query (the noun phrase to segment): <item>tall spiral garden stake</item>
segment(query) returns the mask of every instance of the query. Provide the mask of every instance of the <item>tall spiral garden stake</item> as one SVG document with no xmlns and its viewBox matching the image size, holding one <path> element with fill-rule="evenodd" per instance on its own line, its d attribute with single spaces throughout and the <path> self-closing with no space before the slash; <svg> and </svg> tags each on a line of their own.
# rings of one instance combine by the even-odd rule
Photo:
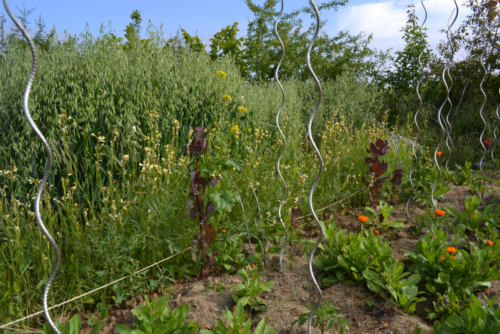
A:
<svg viewBox="0 0 500 334">
<path fill-rule="evenodd" d="M 414 163 L 410 171 L 409 175 L 409 179 L 412 189 L 412 193 L 409 198 L 406 204 L 406 209 L 407 217 L 410 218 L 409 209 L 409 204 L 415 192 L 415 188 L 412 179 L 412 175 L 418 165 L 418 157 L 416 152 L 415 147 L 420 136 L 420 129 L 417 120 L 418 115 L 421 110 L 423 106 L 423 102 L 422 98 L 420 94 L 419 88 L 424 78 L 425 71 L 422 62 L 422 56 L 426 49 L 425 38 L 424 40 L 422 30 L 427 20 L 428 14 L 425 6 L 423 0 L 420 1 L 425 12 L 425 17 L 423 22 L 419 28 L 421 35 L 422 40 L 424 43 L 424 48 L 420 54 L 418 60 L 422 73 L 422 78 L 418 81 L 416 89 L 417 94 L 420 101 L 420 104 L 414 116 L 414 122 L 416 126 L 417 130 L 417 136 L 412 143 L 412 152 L 414 156 Z"/>
<path fill-rule="evenodd" d="M 495 149 L 498 145 L 498 143 L 497 130 L 500 124 L 500 115 L 499 113 L 500 105 L 498 105 L 496 111 L 496 115 L 498 119 L 497 125 L 496 125 L 493 133 L 494 135 L 495 141 L 495 145 L 493 148 L 491 153 L 492 161 L 495 162 L 494 153 Z M 500 90 L 499 88 L 499 92 L 500 94 Z"/>
<path fill-rule="evenodd" d="M 236 191 L 238 195 L 239 202 L 240 202 L 243 214 L 243 218 L 246 226 L 247 233 L 249 245 L 249 249 L 251 254 L 253 255 L 253 251 L 251 243 L 251 239 L 249 229 L 244 207 L 243 202 L 241 198 L 241 196 L 232 176 L 230 176 L 231 180 Z"/>
<path fill-rule="evenodd" d="M 322 291 L 315 278 L 312 266 L 312 261 L 316 250 L 323 237 L 324 232 L 317 216 L 314 210 L 312 201 L 313 199 L 313 193 L 318 181 L 321 176 L 323 168 L 323 159 L 315 143 L 312 133 L 312 123 L 322 100 L 322 91 L 320 83 L 311 66 L 310 61 L 310 54 L 314 43 L 318 35 L 320 27 L 320 14 L 314 0 L 309 0 L 316 14 L 317 20 L 317 24 L 316 31 L 307 52 L 306 57 L 307 65 L 318 87 L 319 96 L 318 101 L 309 120 L 307 128 L 309 139 L 318 157 L 320 165 L 319 171 L 313 183 L 309 196 L 309 205 L 311 213 L 319 228 L 319 237 L 311 252 L 309 260 L 309 268 L 311 277 L 318 292 L 319 298 L 316 304 L 312 310 L 310 316 L 308 323 L 308 333 L 311 334 L 311 328 L 313 317 L 321 302 L 322 298 Z"/>
<path fill-rule="evenodd" d="M 434 193 L 437 186 L 441 179 L 441 169 L 438 162 L 437 157 L 437 153 L 439 148 L 447 134 L 446 128 L 443 124 L 443 120 L 442 111 L 448 102 L 451 104 L 449 96 L 450 91 L 446 80 L 446 76 L 448 67 L 451 66 L 453 59 L 453 46 L 450 39 L 450 31 L 452 27 L 456 21 L 459 13 L 459 9 L 456 0 L 453 0 L 456 8 L 454 10 L 455 16 L 451 24 L 452 25 L 448 25 L 447 34 L 448 44 L 450 48 L 451 52 L 450 58 L 447 64 L 443 70 L 442 77 L 446 90 L 446 98 L 441 106 L 438 111 L 438 115 L 437 120 L 440 126 L 443 131 L 443 136 L 438 144 L 434 153 L 434 159 L 439 172 L 439 175 L 431 191 L 431 201 L 433 205 L 434 209 L 437 209 L 434 199 Z"/>
<path fill-rule="evenodd" d="M 276 118 L 276 124 L 279 132 L 280 132 L 283 142 L 283 149 L 279 156 L 277 163 L 277 172 L 283 184 L 284 192 L 282 199 L 281 198 L 278 212 L 280 221 L 285 231 L 285 241 L 281 249 L 280 254 L 280 268 L 283 269 L 282 261 L 283 253 L 288 241 L 288 232 L 285 224 L 283 221 L 281 213 L 283 204 L 284 204 L 287 196 L 287 187 L 283 177 L 280 170 L 280 161 L 284 154 L 286 147 L 286 139 L 280 127 L 279 122 L 279 117 L 282 109 L 285 102 L 285 95 L 284 90 L 279 80 L 278 76 L 278 72 L 281 64 L 284 58 L 285 52 L 284 45 L 279 35 L 277 30 L 278 22 L 282 15 L 284 7 L 284 0 L 281 0 L 281 11 L 275 23 L 274 31 L 282 47 L 283 52 L 279 63 L 276 69 L 275 74 L 275 78 L 282 92 L 283 100 L 282 98 L 282 103 L 278 111 Z"/>
<path fill-rule="evenodd" d="M 260 206 L 256 192 L 255 188 L 250 184 L 251 187 L 255 198 L 258 210 L 259 216 L 262 238 L 263 258 L 265 270 L 267 271 L 267 267 L 266 250 L 266 243 L 263 226 L 262 222 L 262 218 Z"/>
<path fill-rule="evenodd" d="M 43 293 L 43 305 L 44 313 L 50 326 L 51 326 L 55 333 L 60 334 L 51 317 L 48 311 L 48 307 L 47 303 L 49 291 L 61 261 L 61 256 L 59 248 L 57 244 L 48 231 L 42 221 L 40 213 L 40 201 L 43 190 L 49 176 L 52 165 L 52 153 L 47 141 L 32 119 L 28 107 L 29 94 L 33 83 L 37 67 L 37 55 L 34 44 L 26 31 L 11 12 L 8 4 L 8 0 L 3 0 L 3 4 L 6 11 L 9 16 L 23 35 L 27 42 L 31 50 L 33 58 L 33 64 L 23 98 L 23 106 L 24 114 L 29 124 L 44 145 L 47 156 L 47 162 L 46 169 L 36 195 L 34 208 L 36 221 L 46 238 L 54 249 L 56 255 L 56 259 Z"/>
<path fill-rule="evenodd" d="M 486 23 L 484 23 L 483 28 L 483 38 L 484 48 L 479 60 L 482 67 L 484 71 L 484 75 L 481 81 L 480 85 L 480 89 L 484 96 L 484 101 L 480 109 L 480 116 L 484 124 L 484 128 L 481 134 L 480 138 L 480 142 L 483 148 L 484 152 L 479 164 L 480 169 L 483 177 L 483 189 L 486 181 L 486 176 L 483 169 L 483 163 L 485 156 L 486 158 L 487 150 L 486 146 L 483 141 L 483 137 L 486 131 L 487 127 L 487 123 L 484 117 L 483 112 L 485 106 L 487 102 L 487 95 L 483 87 L 484 82 L 487 75 L 487 71 L 484 62 L 485 56 L 487 52 L 487 45 L 485 29 Z M 482 190 L 480 193 L 481 199 L 483 198 Z M 484 17 L 484 22 L 486 22 L 487 17 Z"/>
</svg>

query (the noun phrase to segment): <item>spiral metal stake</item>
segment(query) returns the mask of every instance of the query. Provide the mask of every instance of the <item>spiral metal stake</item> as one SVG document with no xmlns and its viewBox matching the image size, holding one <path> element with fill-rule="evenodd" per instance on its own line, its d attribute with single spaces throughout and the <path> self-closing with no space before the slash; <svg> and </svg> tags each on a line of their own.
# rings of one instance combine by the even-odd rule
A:
<svg viewBox="0 0 500 334">
<path fill-rule="evenodd" d="M 278 111 L 276 118 L 276 124 L 279 132 L 280 132 L 284 145 L 277 162 L 277 172 L 283 184 L 284 192 L 282 199 L 281 198 L 278 212 L 280 221 L 285 231 L 285 241 L 281 249 L 280 254 L 280 268 L 283 269 L 282 260 L 284 250 L 288 242 L 288 231 L 285 224 L 282 219 L 281 210 L 287 196 L 287 187 L 283 177 L 280 170 L 280 161 L 283 156 L 286 149 L 286 139 L 280 127 L 279 122 L 279 117 L 282 109 L 285 102 L 285 95 L 284 90 L 279 80 L 278 76 L 278 72 L 281 64 L 284 58 L 285 52 L 284 45 L 279 35 L 277 30 L 278 22 L 281 18 L 283 12 L 284 6 L 284 0 L 281 0 L 281 11 L 275 23 L 274 31 L 282 47 L 282 56 L 278 65 L 275 72 L 275 78 L 282 92 L 283 98 L 282 103 Z"/>
<path fill-rule="evenodd" d="M 446 76 L 447 68 L 450 66 L 453 59 L 453 47 L 450 38 L 449 33 L 451 28 L 454 24 L 457 19 L 459 13 L 459 9 L 456 0 L 454 0 L 455 8 L 454 10 L 455 16 L 451 24 L 452 25 L 448 25 L 447 35 L 448 43 L 452 51 L 451 54 L 450 59 L 447 65 L 443 70 L 442 76 L 443 82 L 446 88 L 446 98 L 441 106 L 438 111 L 438 115 L 437 119 L 443 131 L 443 136 L 438 144 L 434 153 L 434 159 L 439 172 L 438 178 L 431 191 L 431 201 L 433 205 L 434 209 L 437 209 L 434 199 L 434 193 L 438 183 L 440 182 L 441 176 L 441 169 L 438 162 L 437 157 L 437 153 L 441 144 L 446 136 L 447 132 L 443 124 L 442 119 L 443 117 L 441 113 L 443 109 L 448 102 L 451 104 L 449 96 L 450 92 L 446 80 Z"/>
<path fill-rule="evenodd" d="M 257 195 L 255 190 L 251 184 L 250 185 L 251 187 L 255 198 L 258 209 L 259 216 L 260 222 L 261 231 L 262 235 L 263 255 L 263 257 L 265 269 L 267 271 L 266 249 L 266 242 L 264 234 L 263 226 L 262 221 L 262 217 L 259 203 Z"/>
<path fill-rule="evenodd" d="M 8 4 L 8 0 L 3 0 L 3 4 L 6 11 L 9 16 L 21 32 L 28 43 L 32 53 L 33 59 L 33 65 L 23 97 L 23 108 L 25 117 L 32 128 L 44 145 L 47 156 L 47 162 L 46 169 L 36 195 L 34 210 L 36 220 L 39 226 L 46 238 L 54 249 L 56 256 L 56 260 L 44 290 L 43 297 L 43 305 L 44 313 L 50 326 L 56 334 L 61 334 L 55 325 L 48 311 L 48 294 L 52 283 L 56 274 L 61 261 L 61 256 L 59 248 L 57 244 L 43 224 L 40 213 L 40 202 L 41 196 L 52 166 L 52 153 L 47 141 L 32 119 L 28 107 L 29 94 L 33 83 L 37 67 L 37 55 L 34 44 L 26 31 L 11 12 Z"/>
<path fill-rule="evenodd" d="M 314 210 L 312 201 L 313 197 L 313 193 L 318 181 L 321 176 L 324 166 L 322 157 L 315 143 L 312 133 L 312 123 L 315 115 L 320 105 L 322 98 L 322 91 L 320 83 L 311 66 L 310 61 L 310 54 L 314 43 L 318 35 L 320 27 L 320 14 L 314 0 L 309 0 L 316 14 L 317 20 L 317 25 L 316 30 L 306 55 L 306 61 L 309 69 L 318 87 L 319 96 L 318 101 L 309 120 L 307 128 L 309 139 L 318 157 L 320 164 L 319 171 L 313 183 L 309 196 L 309 205 L 311 213 L 318 226 L 320 234 L 317 241 L 312 250 L 309 260 L 309 268 L 311 277 L 318 292 L 319 298 L 310 315 L 308 323 L 308 333 L 311 334 L 311 327 L 313 318 L 322 300 L 322 291 L 315 278 L 312 266 L 312 261 L 316 250 L 323 237 L 324 232 L 317 216 Z"/>
<path fill-rule="evenodd" d="M 495 141 L 495 145 L 493 148 L 491 153 L 492 161 L 495 162 L 494 153 L 494 151 L 496 147 L 498 144 L 498 138 L 496 133 L 498 128 L 500 124 L 500 115 L 499 113 L 500 105 L 499 105 L 496 110 L 496 114 L 499 121 L 496 126 L 493 133 L 494 135 Z M 500 94 L 500 90 L 499 88 L 499 92 Z"/>
<path fill-rule="evenodd" d="M 412 189 L 412 193 L 409 198 L 406 204 L 406 209 L 407 217 L 410 218 L 409 209 L 409 204 L 414 195 L 415 189 L 412 179 L 412 175 L 416 168 L 418 164 L 418 157 L 416 152 L 415 147 L 420 136 L 421 131 L 417 121 L 417 117 L 423 106 L 423 101 L 419 89 L 421 82 L 422 84 L 423 78 L 425 73 L 421 58 L 426 49 L 427 49 L 425 41 L 423 37 L 422 30 L 427 20 L 428 14 L 425 6 L 423 0 L 420 1 L 425 12 L 425 18 L 423 22 L 419 28 L 424 44 L 424 48 L 420 54 L 418 60 L 422 73 L 422 77 L 417 84 L 416 90 L 420 103 L 419 107 L 416 112 L 414 116 L 414 122 L 416 126 L 417 130 L 417 136 L 412 143 L 412 152 L 414 156 L 414 163 L 410 171 L 409 175 L 409 179 Z"/>
<path fill-rule="evenodd" d="M 483 137 L 486 131 L 487 127 L 487 123 L 485 117 L 484 119 L 483 111 L 487 101 L 487 95 L 483 88 L 483 84 L 487 75 L 487 71 L 484 64 L 484 60 L 487 50 L 487 42 L 485 36 L 485 29 L 483 26 L 483 36 L 484 48 L 479 60 L 484 71 L 485 72 L 480 84 L 480 89 L 484 96 L 484 101 L 480 109 L 480 116 L 484 124 L 484 128 L 481 134 L 480 138 L 480 142 L 484 150 L 484 152 L 479 164 L 479 167 L 483 176 L 483 189 L 486 182 L 486 176 L 482 166 L 484 158 L 486 157 L 487 149 L 483 142 Z M 482 190 L 480 194 L 481 200 L 483 197 Z"/>
<path fill-rule="evenodd" d="M 245 212 L 244 206 L 242 201 L 241 196 L 232 176 L 230 175 L 231 180 L 235 189 L 236 189 L 238 196 L 239 202 L 240 202 L 243 213 L 243 218 L 246 226 L 248 238 L 250 252 L 253 256 L 253 253 L 254 255 L 251 243 L 251 239 L 248 225 L 246 217 Z"/>
</svg>

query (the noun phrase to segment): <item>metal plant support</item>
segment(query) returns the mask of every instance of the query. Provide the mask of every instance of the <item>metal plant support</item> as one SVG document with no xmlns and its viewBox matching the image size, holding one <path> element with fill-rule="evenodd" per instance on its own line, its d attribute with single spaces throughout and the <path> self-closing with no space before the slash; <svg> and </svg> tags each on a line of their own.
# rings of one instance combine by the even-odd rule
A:
<svg viewBox="0 0 500 334">
<path fill-rule="evenodd" d="M 446 75 L 448 72 L 448 70 L 452 63 L 453 59 L 453 46 L 450 39 L 450 31 L 452 27 L 456 21 L 459 13 L 459 9 L 456 0 L 454 0 L 455 8 L 452 14 L 455 13 L 455 16 L 451 24 L 452 25 L 448 25 L 447 33 L 446 33 L 451 53 L 450 58 L 447 63 L 444 69 L 443 68 L 442 78 L 447 92 L 445 100 L 441 106 L 438 111 L 438 115 L 437 119 L 443 131 L 443 136 L 438 144 L 434 153 L 434 159 L 439 172 L 438 178 L 431 191 L 431 201 L 433 205 L 434 209 L 437 209 L 434 199 L 434 193 L 437 186 L 441 179 L 441 169 L 438 162 L 437 157 L 437 153 L 441 144 L 442 144 L 443 140 L 447 135 L 447 130 L 443 124 L 442 119 L 443 118 L 442 113 L 443 109 L 449 102 L 451 106 L 451 101 L 449 96 L 450 91 L 446 79 Z"/>
<path fill-rule="evenodd" d="M 23 106 L 24 114 L 29 124 L 44 145 L 47 156 L 47 165 L 41 182 L 38 188 L 36 196 L 34 208 L 36 221 L 46 238 L 54 249 L 56 255 L 56 259 L 43 293 L 43 305 L 44 313 L 49 324 L 56 334 L 60 334 L 60 332 L 55 325 L 48 311 L 48 307 L 47 303 L 49 290 L 56 274 L 61 261 L 61 256 L 59 248 L 57 244 L 48 231 L 42 221 L 40 213 L 40 201 L 43 190 L 49 176 L 52 165 L 52 153 L 47 141 L 32 119 L 28 107 L 29 94 L 33 83 L 37 67 L 37 55 L 35 46 L 28 34 L 21 24 L 20 24 L 11 11 L 8 4 L 8 0 L 3 0 L 3 4 L 6 11 L 9 16 L 23 35 L 27 42 L 31 50 L 33 58 L 33 63 L 31 71 L 23 97 Z"/>
<path fill-rule="evenodd" d="M 480 116 L 484 124 L 484 128 L 481 134 L 480 138 L 480 142 L 484 150 L 484 152 L 479 164 L 480 169 L 483 177 L 483 189 L 486 182 L 486 176 L 483 169 L 483 162 L 485 157 L 487 153 L 487 149 L 483 141 L 483 137 L 486 131 L 487 127 L 487 123 L 484 117 L 483 112 L 485 106 L 487 102 L 487 95 L 483 88 L 483 84 L 487 76 L 487 72 L 486 68 L 484 64 L 485 56 L 487 52 L 487 42 L 485 30 L 486 23 L 483 27 L 483 38 L 484 48 L 479 60 L 482 67 L 484 71 L 484 75 L 481 81 L 480 85 L 480 89 L 484 96 L 484 101 L 480 109 Z M 483 199 L 483 194 L 481 190 L 480 195 L 481 199 Z M 488 18 L 484 17 L 484 21 Z"/>
<path fill-rule="evenodd" d="M 255 188 L 253 187 L 251 183 L 250 182 L 250 187 L 251 187 L 255 198 L 258 210 L 259 216 L 262 238 L 263 258 L 265 270 L 267 271 L 266 249 L 266 243 L 262 221 L 262 217 L 259 203 Z"/>
<path fill-rule="evenodd" d="M 320 83 L 311 66 L 310 61 L 310 54 L 314 43 L 318 35 L 320 27 L 320 14 L 314 0 L 309 0 L 316 14 L 317 20 L 316 32 L 315 33 L 308 49 L 306 57 L 307 65 L 318 87 L 318 92 L 319 94 L 318 101 L 309 120 L 307 128 L 309 139 L 318 157 L 320 165 L 318 173 L 312 185 L 309 197 L 309 205 L 311 213 L 319 228 L 319 237 L 311 252 L 308 263 L 311 277 L 319 295 L 319 299 L 311 312 L 308 323 L 308 333 L 311 334 L 311 327 L 313 318 L 322 300 L 322 291 L 315 278 L 312 266 L 312 261 L 316 250 L 323 237 L 324 232 L 317 216 L 314 210 L 312 201 L 314 190 L 321 175 L 324 167 L 322 157 L 315 143 L 311 129 L 313 120 L 322 100 L 322 91 Z"/>
<path fill-rule="evenodd" d="M 231 180 L 236 191 L 238 195 L 239 202 L 240 202 L 243 214 L 243 218 L 245 223 L 248 237 L 248 239 L 250 254 L 254 255 L 251 243 L 251 239 L 249 230 L 248 223 L 246 218 L 244 206 L 242 201 L 241 196 L 232 176 L 230 175 Z"/>
<path fill-rule="evenodd" d="M 284 204 L 287 196 L 287 187 L 283 177 L 280 170 L 280 161 L 283 156 L 286 149 L 286 139 L 280 127 L 279 122 L 279 117 L 285 102 L 285 95 L 284 90 L 279 80 L 278 76 L 278 72 L 281 64 L 284 58 L 285 52 L 284 45 L 279 35 L 277 30 L 278 22 L 282 15 L 284 7 L 284 0 L 281 0 L 281 11 L 275 23 L 274 31 L 282 47 L 282 56 L 278 65 L 275 72 L 275 78 L 282 92 L 283 98 L 282 103 L 278 111 L 276 118 L 276 124 L 279 132 L 280 132 L 283 142 L 283 149 L 278 159 L 277 164 L 277 172 L 283 184 L 284 192 L 282 199 L 281 198 L 278 212 L 280 221 L 285 231 L 285 241 L 281 249 L 280 254 L 280 268 L 283 269 L 282 261 L 283 253 L 288 241 L 288 232 L 285 224 L 283 221 L 281 213 L 283 204 Z"/>
<path fill-rule="evenodd" d="M 495 163 L 494 153 L 496 146 L 497 148 L 498 143 L 497 130 L 500 124 L 500 115 L 499 113 L 500 105 L 499 105 L 496 110 L 496 115 L 498 119 L 497 125 L 496 125 L 493 133 L 494 135 L 495 141 L 495 145 L 492 150 L 491 155 L 493 163 Z M 499 88 L 499 92 L 500 94 L 500 90 Z"/>
<path fill-rule="evenodd" d="M 420 104 L 414 116 L 414 122 L 416 126 L 417 130 L 417 135 L 415 139 L 412 143 L 412 151 L 414 158 L 414 163 L 409 173 L 409 179 L 412 189 L 412 193 L 409 198 L 406 204 L 406 209 L 407 217 L 410 218 L 409 209 L 409 204 L 414 195 L 415 189 L 412 178 L 412 175 L 418 165 L 419 160 L 417 154 L 415 150 L 415 146 L 416 146 L 421 133 L 420 128 L 417 121 L 418 115 L 421 110 L 423 106 L 423 101 L 419 89 L 422 82 L 423 82 L 425 73 L 421 58 L 423 54 L 427 49 L 425 40 L 423 37 L 422 29 L 427 21 L 428 14 L 425 6 L 423 0 L 420 0 L 425 13 L 425 17 L 423 22 L 419 28 L 422 38 L 422 42 L 424 42 L 424 48 L 420 54 L 418 60 L 422 73 L 422 78 L 418 81 L 416 89 L 417 94 L 420 101 Z"/>
</svg>

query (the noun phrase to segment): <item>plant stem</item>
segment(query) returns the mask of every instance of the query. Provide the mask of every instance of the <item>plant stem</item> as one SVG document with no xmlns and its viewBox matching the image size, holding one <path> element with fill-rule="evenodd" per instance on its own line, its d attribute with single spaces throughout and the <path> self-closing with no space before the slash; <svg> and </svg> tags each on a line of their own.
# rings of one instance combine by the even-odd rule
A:
<svg viewBox="0 0 500 334">
<path fill-rule="evenodd" d="M 195 158 L 196 178 L 196 185 L 195 185 L 198 191 L 197 199 L 198 199 L 199 218 L 200 224 L 200 241 L 202 253 L 202 263 L 204 263 L 204 250 L 203 229 L 202 215 L 201 198 L 201 194 L 199 191 L 199 182 L 198 161 L 198 155 L 196 155 Z M 201 278 L 203 281 L 204 277 L 204 268 L 202 268 Z"/>
</svg>

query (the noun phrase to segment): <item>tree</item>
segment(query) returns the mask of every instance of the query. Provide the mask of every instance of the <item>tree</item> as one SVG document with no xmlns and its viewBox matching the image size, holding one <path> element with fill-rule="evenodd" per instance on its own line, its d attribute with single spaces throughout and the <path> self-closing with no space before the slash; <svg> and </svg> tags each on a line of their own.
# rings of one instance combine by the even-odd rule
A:
<svg viewBox="0 0 500 334">
<path fill-rule="evenodd" d="M 130 50 L 134 45 L 138 43 L 145 47 L 152 41 L 149 39 L 140 39 L 140 32 L 141 28 L 140 24 L 142 20 L 139 10 L 134 10 L 130 16 L 132 22 L 127 25 L 125 31 L 124 29 L 125 34 L 125 38 L 127 38 L 127 42 L 124 43 L 123 48 L 126 51 Z"/>
<path fill-rule="evenodd" d="M 235 22 L 232 26 L 228 26 L 217 33 L 209 40 L 213 43 L 210 45 L 211 49 L 209 54 L 212 61 L 216 61 L 222 57 L 231 54 L 235 63 L 240 69 L 240 73 L 244 78 L 247 74 L 247 66 L 244 60 L 244 57 L 242 47 L 245 39 L 243 38 L 237 39 L 236 36 L 239 30 L 237 27 L 239 22 Z"/>
</svg>

